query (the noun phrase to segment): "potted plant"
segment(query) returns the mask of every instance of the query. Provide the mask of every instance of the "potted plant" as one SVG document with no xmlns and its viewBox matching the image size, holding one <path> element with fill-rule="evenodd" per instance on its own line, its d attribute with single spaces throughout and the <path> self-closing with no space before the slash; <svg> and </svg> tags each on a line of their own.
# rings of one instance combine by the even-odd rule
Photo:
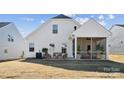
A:
<svg viewBox="0 0 124 93">
<path fill-rule="evenodd" d="M 96 45 L 96 51 L 100 51 L 100 43 L 99 43 L 97 44 Z M 100 57 L 101 53 L 97 53 L 97 58 L 100 59 L 101 57 L 101 55 Z"/>
<path fill-rule="evenodd" d="M 101 53 L 100 51 L 101 57 L 101 59 L 105 59 L 104 48 L 102 45 L 100 48 Z"/>
<path fill-rule="evenodd" d="M 100 50 L 100 44 L 99 42 L 96 46 L 96 50 Z"/>
<path fill-rule="evenodd" d="M 43 48 L 42 51 L 45 55 L 48 53 L 48 48 Z"/>
<path fill-rule="evenodd" d="M 42 50 L 43 54 L 43 58 L 47 58 L 48 50 L 48 48 L 43 48 Z"/>
<path fill-rule="evenodd" d="M 77 48 L 77 54 L 80 54 L 80 45 L 78 45 Z"/>
</svg>

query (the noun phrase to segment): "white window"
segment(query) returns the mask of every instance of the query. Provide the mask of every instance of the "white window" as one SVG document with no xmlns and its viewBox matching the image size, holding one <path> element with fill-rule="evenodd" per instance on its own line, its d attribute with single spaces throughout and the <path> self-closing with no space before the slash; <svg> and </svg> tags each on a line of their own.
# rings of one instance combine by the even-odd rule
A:
<svg viewBox="0 0 124 93">
<path fill-rule="evenodd" d="M 9 34 L 8 36 L 8 40 L 10 43 L 11 39 L 11 36 Z"/>
<path fill-rule="evenodd" d="M 34 43 L 29 43 L 29 52 L 34 52 Z"/>
<path fill-rule="evenodd" d="M 11 42 L 14 42 L 14 39 L 12 35 L 11 38 Z"/>
<path fill-rule="evenodd" d="M 14 37 L 12 35 L 8 35 L 8 42 L 14 42 Z"/>
<path fill-rule="evenodd" d="M 57 34 L 58 32 L 58 25 L 54 24 L 52 27 L 53 34 Z"/>
</svg>

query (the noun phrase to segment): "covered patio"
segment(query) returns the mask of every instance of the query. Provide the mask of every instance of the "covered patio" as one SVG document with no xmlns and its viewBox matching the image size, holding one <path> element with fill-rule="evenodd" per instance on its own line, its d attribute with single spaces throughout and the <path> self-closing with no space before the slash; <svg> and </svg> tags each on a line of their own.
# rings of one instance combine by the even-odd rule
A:
<svg viewBox="0 0 124 93">
<path fill-rule="evenodd" d="M 77 40 L 77 45 L 76 43 L 77 49 L 76 57 L 77 56 L 76 58 L 79 59 L 104 59 L 102 60 L 106 59 L 106 38 L 101 38 L 97 37 L 91 38 L 92 37 L 86 38 L 78 37 Z"/>
<path fill-rule="evenodd" d="M 72 33 L 73 41 L 73 57 L 75 57 L 75 59 L 92 59 L 90 60 L 95 59 L 104 60 L 108 59 L 108 37 L 109 37 L 111 33 L 105 28 L 94 20 L 92 19 L 82 25 L 82 27 L 81 27 Z"/>
</svg>

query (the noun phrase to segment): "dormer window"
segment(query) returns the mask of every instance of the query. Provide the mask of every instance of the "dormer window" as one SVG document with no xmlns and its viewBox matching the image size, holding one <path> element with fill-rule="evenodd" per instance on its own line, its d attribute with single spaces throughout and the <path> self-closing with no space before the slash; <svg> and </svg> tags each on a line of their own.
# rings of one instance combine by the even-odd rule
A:
<svg viewBox="0 0 124 93">
<path fill-rule="evenodd" d="M 57 34 L 58 32 L 58 25 L 54 24 L 52 27 L 53 34 Z"/>
</svg>

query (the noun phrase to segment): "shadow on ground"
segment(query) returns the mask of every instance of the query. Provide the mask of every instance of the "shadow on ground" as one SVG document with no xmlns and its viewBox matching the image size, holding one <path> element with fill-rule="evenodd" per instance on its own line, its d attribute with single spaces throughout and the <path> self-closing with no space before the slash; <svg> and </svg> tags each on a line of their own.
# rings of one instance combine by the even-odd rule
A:
<svg viewBox="0 0 124 93">
<path fill-rule="evenodd" d="M 48 66 L 56 67 L 65 69 L 69 70 L 82 71 L 88 71 L 103 72 L 112 73 L 116 72 L 117 74 L 117 72 L 120 73 L 120 72 L 123 73 L 124 73 L 124 64 L 122 63 L 112 61 L 108 60 L 50 60 L 34 59 L 26 59 L 21 62 L 26 62 L 31 63 L 40 64 Z"/>
</svg>

